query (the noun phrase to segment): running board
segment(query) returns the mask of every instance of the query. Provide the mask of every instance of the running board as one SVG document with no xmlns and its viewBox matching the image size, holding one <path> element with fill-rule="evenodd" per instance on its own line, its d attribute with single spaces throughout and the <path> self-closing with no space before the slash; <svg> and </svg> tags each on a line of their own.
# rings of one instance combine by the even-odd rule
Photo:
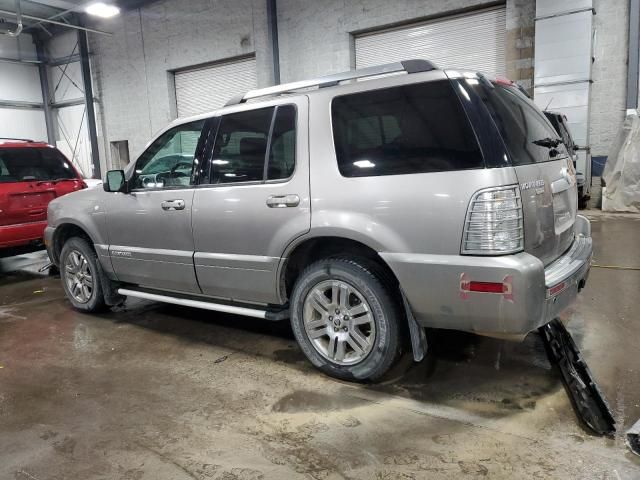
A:
<svg viewBox="0 0 640 480">
<path fill-rule="evenodd" d="M 548 355 L 553 364 L 557 365 L 561 373 L 566 390 L 578 415 L 587 427 L 597 434 L 610 436 L 615 433 L 615 422 L 611 410 L 602 393 L 598 387 L 585 361 L 571 336 L 562 323 L 557 318 L 539 329 L 544 340 Z"/>
<path fill-rule="evenodd" d="M 177 297 L 164 295 L 142 291 L 123 288 L 118 288 L 118 294 L 142 299 L 172 304 L 202 309 L 226 313 L 241 315 L 273 321 L 284 320 L 288 318 L 288 308 L 278 310 L 253 308 L 240 306 L 192 299 L 193 298 Z"/>
</svg>

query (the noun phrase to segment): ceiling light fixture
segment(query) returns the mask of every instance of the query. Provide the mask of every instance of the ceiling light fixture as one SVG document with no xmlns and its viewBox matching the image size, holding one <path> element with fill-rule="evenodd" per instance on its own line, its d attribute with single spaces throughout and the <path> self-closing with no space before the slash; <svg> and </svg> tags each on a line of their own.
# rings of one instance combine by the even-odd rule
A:
<svg viewBox="0 0 640 480">
<path fill-rule="evenodd" d="M 97 16 L 103 18 L 110 18 L 115 16 L 120 13 L 120 9 L 116 6 L 111 4 L 107 4 L 102 2 L 96 2 L 89 5 L 85 8 L 86 13 L 90 15 Z"/>
</svg>

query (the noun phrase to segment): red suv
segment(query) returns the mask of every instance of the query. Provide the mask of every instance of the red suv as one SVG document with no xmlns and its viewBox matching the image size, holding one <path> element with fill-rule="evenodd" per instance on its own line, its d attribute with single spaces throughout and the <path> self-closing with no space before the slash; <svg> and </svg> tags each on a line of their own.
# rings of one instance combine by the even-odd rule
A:
<svg viewBox="0 0 640 480">
<path fill-rule="evenodd" d="M 37 246 L 42 242 L 44 229 L 47 224 L 47 207 L 50 201 L 65 194 L 87 187 L 80 174 L 62 153 L 54 147 L 45 143 L 18 139 L 0 139 L 0 256 L 8 253 L 8 248 Z"/>
</svg>

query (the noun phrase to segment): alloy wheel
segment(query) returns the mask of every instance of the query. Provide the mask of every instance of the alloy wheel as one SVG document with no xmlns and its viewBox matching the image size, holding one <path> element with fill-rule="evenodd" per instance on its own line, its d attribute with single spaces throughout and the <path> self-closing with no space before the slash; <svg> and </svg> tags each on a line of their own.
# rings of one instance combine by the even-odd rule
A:
<svg viewBox="0 0 640 480">
<path fill-rule="evenodd" d="M 72 250 L 67 257 L 64 268 L 64 275 L 68 291 L 75 300 L 80 303 L 87 303 L 91 298 L 93 290 L 93 275 L 91 271 L 90 264 L 81 252 L 77 250 Z"/>
<path fill-rule="evenodd" d="M 335 280 L 326 280 L 317 284 L 310 290 L 305 299 L 303 309 L 303 318 L 305 331 L 314 348 L 327 360 L 340 365 L 349 365 L 361 362 L 370 352 L 374 344 L 376 332 L 373 314 L 369 305 L 362 294 L 353 286 L 343 281 Z"/>
</svg>

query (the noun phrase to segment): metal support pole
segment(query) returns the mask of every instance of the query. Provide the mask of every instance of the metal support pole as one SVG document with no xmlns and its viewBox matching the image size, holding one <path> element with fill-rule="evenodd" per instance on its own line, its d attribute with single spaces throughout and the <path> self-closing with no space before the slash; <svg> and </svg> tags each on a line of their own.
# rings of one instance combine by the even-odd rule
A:
<svg viewBox="0 0 640 480">
<path fill-rule="evenodd" d="M 640 49 L 640 0 L 630 0 L 629 5 L 629 35 L 628 50 L 628 76 L 627 87 L 626 108 L 629 110 L 634 110 L 638 108 L 638 100 Z"/>
<path fill-rule="evenodd" d="M 274 84 L 276 85 L 280 84 L 279 48 L 278 39 L 277 16 L 277 9 L 276 0 L 267 0 L 268 33 L 272 49 L 272 55 Z"/>
<path fill-rule="evenodd" d="M 46 56 L 43 43 L 41 40 L 36 38 L 34 40 L 36 48 L 37 56 L 39 62 L 38 66 L 40 82 L 43 100 L 43 108 L 44 112 L 48 143 L 54 146 L 56 141 L 53 119 L 51 108 L 50 90 L 48 78 L 48 73 L 46 63 Z"/>
<path fill-rule="evenodd" d="M 101 174 L 95 115 L 91 73 L 88 50 L 88 44 L 86 31 L 82 30 L 78 30 L 78 38 L 81 68 L 84 86 L 84 90 L 88 130 L 91 148 L 91 152 L 93 167 L 93 178 L 101 178 Z"/>
</svg>

